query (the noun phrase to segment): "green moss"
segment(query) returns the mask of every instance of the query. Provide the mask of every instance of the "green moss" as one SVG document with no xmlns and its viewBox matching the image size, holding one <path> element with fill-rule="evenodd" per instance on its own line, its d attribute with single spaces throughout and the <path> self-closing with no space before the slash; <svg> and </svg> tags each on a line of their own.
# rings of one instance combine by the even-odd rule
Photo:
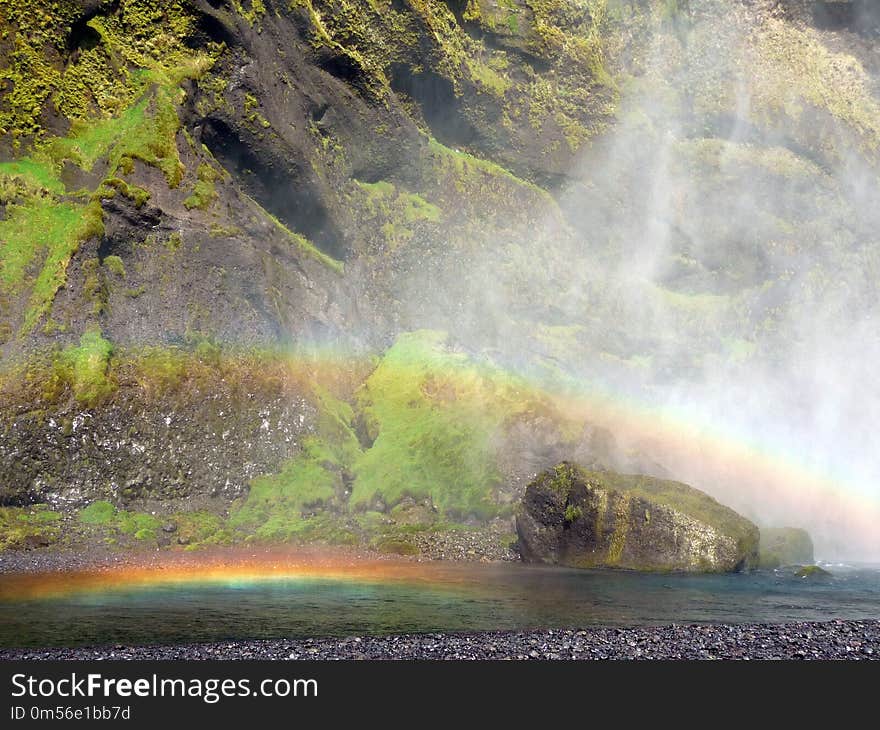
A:
<svg viewBox="0 0 880 730">
<path fill-rule="evenodd" d="M 234 237 L 239 235 L 243 232 L 239 227 L 232 225 L 222 226 L 215 223 L 210 226 L 209 233 L 212 238 L 221 238 Z"/>
<path fill-rule="evenodd" d="M 78 514 L 78 518 L 83 524 L 111 529 L 133 537 L 138 540 L 154 540 L 161 525 L 159 519 L 150 514 L 118 510 L 108 501 L 95 501 L 83 509 Z"/>
<path fill-rule="evenodd" d="M 10 92 L 0 105 L 0 129 L 12 136 L 17 144 L 22 139 L 40 140 L 44 135 L 43 124 L 44 111 L 48 105 L 61 117 L 76 120 L 117 116 L 137 98 L 152 80 L 174 86 L 186 77 L 196 77 L 204 71 L 216 52 L 212 47 L 207 55 L 193 52 L 185 42 L 194 30 L 195 19 L 183 3 L 167 3 L 159 6 L 146 0 L 125 0 L 107 12 L 100 13 L 88 21 L 89 28 L 99 39 L 97 44 L 70 55 L 67 45 L 71 22 L 82 14 L 81 5 L 73 0 L 56 0 L 48 12 L 34 12 L 33 6 L 25 0 L 5 0 L 0 6 L 0 21 L 11 52 L 0 60 L 0 88 Z"/>
<path fill-rule="evenodd" d="M 10 181 L 16 181 L 32 192 L 39 192 L 61 194 L 65 192 L 65 188 L 58 176 L 54 166 L 47 162 L 27 158 L 23 158 L 18 160 L 0 163 L 0 181 L 7 185 Z"/>
<path fill-rule="evenodd" d="M 218 515 L 205 511 L 195 511 L 174 514 L 171 519 L 177 528 L 175 535 L 180 543 L 187 545 L 187 549 L 193 549 L 212 545 L 229 544 L 233 539 L 233 535 L 226 525 L 226 521 Z"/>
<path fill-rule="evenodd" d="M 564 518 L 565 522 L 570 524 L 574 522 L 582 517 L 582 511 L 581 507 L 577 505 L 570 504 L 566 506 L 564 514 Z"/>
<path fill-rule="evenodd" d="M 823 43 L 817 31 L 775 18 L 766 21 L 752 38 L 757 59 L 753 60 L 756 70 L 752 78 L 753 103 L 764 113 L 772 115 L 782 112 L 792 120 L 799 121 L 803 118 L 806 125 L 816 125 L 811 116 L 803 114 L 811 107 L 824 110 L 858 134 L 867 150 L 876 151 L 880 145 L 880 105 L 871 91 L 872 81 L 862 64 L 853 56 L 835 51 Z"/>
<path fill-rule="evenodd" d="M 420 552 L 418 546 L 405 540 L 393 538 L 381 538 L 374 542 L 374 548 L 380 552 L 401 555 L 416 555 Z"/>
<path fill-rule="evenodd" d="M 59 538 L 60 534 L 59 522 L 63 519 L 61 514 L 52 510 L 47 504 L 37 504 L 26 507 L 0 507 L 0 551 L 11 549 L 16 549 L 53 543 Z"/>
<path fill-rule="evenodd" d="M 156 535 L 156 530 L 160 529 L 161 523 L 155 516 L 145 513 L 131 512 L 120 510 L 116 515 L 116 519 L 115 523 L 120 532 L 127 534 L 134 535 L 136 539 L 155 539 Z"/>
<path fill-rule="evenodd" d="M 130 185 L 125 181 L 120 178 L 112 177 L 104 180 L 102 184 L 93 196 L 97 198 L 111 197 L 117 192 L 130 199 L 138 209 L 142 208 L 151 197 L 151 193 L 147 190 L 138 186 Z"/>
<path fill-rule="evenodd" d="M 244 110 L 245 119 L 253 125 L 266 129 L 271 126 L 270 122 L 262 116 L 258 110 L 260 105 L 258 99 L 248 92 L 245 96 Z"/>
<path fill-rule="evenodd" d="M 232 4 L 238 14 L 242 16 L 251 26 L 258 26 L 259 22 L 266 12 L 266 8 L 263 0 L 232 0 Z"/>
<path fill-rule="evenodd" d="M 351 426 L 353 412 L 350 405 L 338 399 L 322 388 L 314 385 L 314 397 L 319 408 L 318 433 L 304 440 L 301 454 L 286 462 L 279 473 L 253 479 L 247 499 L 230 517 L 230 525 L 250 531 L 260 540 L 288 540 L 302 534 L 309 511 L 328 506 L 344 489 L 343 475 L 360 452 L 360 447 Z"/>
<path fill-rule="evenodd" d="M 221 176 L 211 166 L 205 163 L 201 163 L 198 168 L 197 175 L 197 180 L 190 195 L 184 202 L 184 206 L 188 209 L 197 208 L 201 210 L 205 210 L 218 198 L 215 186 L 215 181 Z"/>
<path fill-rule="evenodd" d="M 535 185 L 516 176 L 508 170 L 493 162 L 479 158 L 462 151 L 452 149 L 431 138 L 429 142 L 429 151 L 432 156 L 436 173 L 441 176 L 449 176 L 458 181 L 459 190 L 464 193 L 469 186 L 469 181 L 476 179 L 478 188 L 480 176 L 497 177 L 537 194 L 552 204 L 552 199 L 546 191 Z"/>
<path fill-rule="evenodd" d="M 110 502 L 104 501 L 96 501 L 81 510 L 78 514 L 78 519 L 85 524 L 98 525 L 108 525 L 112 523 L 115 518 L 116 513 L 116 509 Z"/>
<path fill-rule="evenodd" d="M 116 383 L 108 375 L 110 357 L 113 350 L 111 343 L 103 338 L 99 328 L 91 327 L 84 332 L 80 339 L 80 347 L 68 347 L 62 354 L 60 365 L 70 370 L 69 377 L 75 398 L 81 403 L 90 407 L 97 404 L 115 391 Z"/>
<path fill-rule="evenodd" d="M 369 221 L 368 225 L 378 226 L 382 232 L 387 249 L 392 250 L 410 241 L 415 233 L 415 225 L 422 222 L 439 223 L 442 217 L 441 209 L 417 194 L 399 190 L 391 183 L 386 181 L 378 181 L 374 183 L 355 181 L 356 185 L 353 203 L 360 208 L 365 221 Z"/>
<path fill-rule="evenodd" d="M 57 201 L 49 197 L 35 196 L 20 203 L 9 203 L 6 207 L 6 218 L 0 222 L 0 289 L 8 293 L 19 293 L 24 289 L 30 289 L 29 302 L 21 328 L 22 335 L 30 332 L 49 310 L 59 288 L 65 283 L 68 263 L 82 241 L 103 234 L 103 218 L 100 204 L 93 202 L 83 205 Z"/>
<path fill-rule="evenodd" d="M 121 278 L 126 278 L 126 271 L 122 259 L 116 255 L 111 255 L 103 258 L 103 265 L 114 275 Z"/>
<path fill-rule="evenodd" d="M 181 233 L 175 231 L 169 235 L 167 239 L 162 243 L 169 252 L 175 252 L 181 248 L 183 242 Z"/>
<path fill-rule="evenodd" d="M 359 402 L 375 438 L 373 445 L 355 464 L 356 479 L 351 500 L 354 506 L 367 507 L 377 496 L 389 504 L 395 504 L 407 495 L 419 500 L 428 498 L 446 513 L 489 515 L 495 510 L 490 495 L 499 478 L 493 455 L 491 439 L 499 427 L 501 418 L 497 405 L 492 403 L 494 385 L 476 370 L 470 370 L 465 358 L 442 351 L 443 333 L 421 332 L 401 336 L 369 378 L 359 396 Z"/>
<path fill-rule="evenodd" d="M 816 565 L 809 565 L 807 566 L 803 566 L 797 569 L 794 573 L 795 577 L 804 578 L 815 578 L 830 577 L 832 574 L 828 571 Z"/>
<path fill-rule="evenodd" d="M 159 8 L 145 0 L 125 0 L 106 14 L 98 14 L 87 23 L 100 41 L 71 55 L 67 46 L 71 20 L 83 12 L 76 2 L 59 1 L 50 12 L 33 12 L 23 0 L 3 0 L 0 11 L 6 45 L 0 56 L 0 130 L 11 137 L 13 150 L 20 151 L 23 139 L 30 141 L 30 156 L 0 165 L 0 196 L 7 212 L 0 224 L 0 285 L 8 294 L 30 289 L 30 300 L 19 331 L 27 335 L 49 312 L 57 290 L 65 283 L 68 263 L 83 240 L 103 233 L 100 199 L 120 193 L 132 199 L 138 208 L 145 204 L 150 192 L 124 182 L 118 175 L 132 171 L 134 159 L 159 168 L 172 188 L 179 183 L 184 173 L 175 142 L 180 125 L 177 111 L 183 92 L 178 86 L 185 78 L 197 78 L 209 68 L 220 49 L 210 43 L 206 53 L 192 51 L 184 41 L 194 28 L 192 17 L 182 4 L 174 3 Z M 89 172 L 100 162 L 106 164 L 108 178 L 93 192 L 66 190 L 60 175 L 63 165 L 71 163 Z M 43 128 L 44 110 L 50 102 L 58 116 L 71 122 L 65 137 L 52 137 Z"/>
</svg>

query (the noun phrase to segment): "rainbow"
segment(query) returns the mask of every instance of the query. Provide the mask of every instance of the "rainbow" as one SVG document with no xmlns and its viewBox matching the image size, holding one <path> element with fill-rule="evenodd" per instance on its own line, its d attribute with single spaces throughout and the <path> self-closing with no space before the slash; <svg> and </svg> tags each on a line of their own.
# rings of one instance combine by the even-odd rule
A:
<svg viewBox="0 0 880 730">
<path fill-rule="evenodd" d="M 121 563 L 115 562 L 80 570 L 5 574 L 0 581 L 0 601 L 15 601 L 60 598 L 84 594 L 167 586 L 183 586 L 195 584 L 213 584 L 231 586 L 245 583 L 295 581 L 328 581 L 367 584 L 401 583 L 438 586 L 457 584 L 466 579 L 466 571 L 456 564 L 396 559 L 384 559 L 380 556 L 359 554 L 342 550 L 299 548 L 279 548 L 257 552 L 234 548 L 225 548 L 193 553 L 162 553 L 148 558 L 129 555 Z"/>
<path fill-rule="evenodd" d="M 805 527 L 813 533 L 820 557 L 823 549 L 864 559 L 880 557 L 880 495 L 872 496 L 861 486 L 815 472 L 790 456 L 777 454 L 740 440 L 720 429 L 695 420 L 689 420 L 672 411 L 640 404 L 630 399 L 605 393 L 577 397 L 572 406 L 592 422 L 609 430 L 624 444 L 654 456 L 676 479 L 695 486 L 744 514 L 767 524 Z"/>
<path fill-rule="evenodd" d="M 526 368 L 523 375 L 515 375 L 524 389 L 550 400 L 568 419 L 609 430 L 623 450 L 630 449 L 649 456 L 673 478 L 702 490 L 761 525 L 805 527 L 815 539 L 817 556 L 880 561 L 880 489 L 830 475 L 810 467 L 780 446 L 751 443 L 748 438 L 725 429 L 724 424 L 710 423 L 682 410 L 640 402 L 637 398 L 593 384 L 570 381 L 559 387 L 548 383 L 540 374 L 529 374 Z M 364 372 L 363 366 L 357 366 L 358 356 L 325 346 L 287 356 L 300 367 L 305 365 L 315 378 L 339 377 L 342 371 Z M 469 364 L 491 377 L 492 368 L 475 361 Z M 457 372 L 441 373 L 453 379 L 462 377 L 468 365 Z"/>
</svg>

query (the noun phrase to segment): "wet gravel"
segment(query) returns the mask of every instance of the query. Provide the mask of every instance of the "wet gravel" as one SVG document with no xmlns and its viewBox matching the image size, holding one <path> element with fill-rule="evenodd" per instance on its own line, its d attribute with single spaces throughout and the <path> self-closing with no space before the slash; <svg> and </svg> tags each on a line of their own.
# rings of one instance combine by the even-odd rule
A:
<svg viewBox="0 0 880 730">
<path fill-rule="evenodd" d="M 144 563 L 154 560 L 158 553 L 132 552 L 127 553 L 94 547 L 88 550 L 73 549 L 17 550 L 10 550 L 0 553 L 0 575 L 7 573 L 43 573 L 63 571 L 79 571 L 108 569 L 116 566 L 135 562 Z"/>
<path fill-rule="evenodd" d="M 330 660 L 339 659 L 438 659 L 461 660 L 501 659 L 529 660 L 646 659 L 880 659 L 880 620 L 746 625 L 680 625 L 622 628 L 597 627 L 581 630 L 559 630 L 409 635 L 328 639 L 237 641 L 178 646 L 0 650 L 0 659 L 142 659 L 231 660 L 250 659 L 273 660 L 302 659 Z"/>
</svg>

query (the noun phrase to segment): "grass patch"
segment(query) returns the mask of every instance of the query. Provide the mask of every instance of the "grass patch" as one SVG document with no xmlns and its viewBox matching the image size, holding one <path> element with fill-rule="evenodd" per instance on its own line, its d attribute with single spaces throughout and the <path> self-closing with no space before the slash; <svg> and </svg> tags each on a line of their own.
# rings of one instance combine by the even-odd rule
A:
<svg viewBox="0 0 880 730">
<path fill-rule="evenodd" d="M 110 502 L 104 501 L 96 501 L 79 511 L 78 517 L 81 522 L 92 525 L 110 525 L 116 516 L 116 509 Z"/>
<path fill-rule="evenodd" d="M 103 258 L 103 265 L 115 276 L 122 278 L 126 278 L 126 271 L 122 259 L 116 255 L 111 255 Z"/>
<path fill-rule="evenodd" d="M 38 504 L 26 508 L 12 507 L 0 507 L 0 551 L 49 544 L 57 540 L 60 533 L 59 523 L 62 517 L 60 513 L 53 511 L 48 505 Z"/>
<path fill-rule="evenodd" d="M 63 194 L 66 188 L 58 177 L 54 166 L 47 162 L 34 160 L 26 157 L 18 160 L 0 163 L 0 178 L 17 181 L 26 187 L 38 191 L 44 191 L 48 193 Z"/>
<path fill-rule="evenodd" d="M 457 181 L 462 191 L 467 187 L 466 181 L 474 181 L 478 186 L 481 175 L 501 179 L 528 190 L 539 195 L 543 200 L 553 201 L 549 193 L 536 185 L 518 177 L 504 167 L 485 159 L 479 158 L 465 152 L 447 147 L 432 137 L 429 141 L 429 151 L 434 159 L 435 171 L 440 175 L 450 175 Z"/>
<path fill-rule="evenodd" d="M 138 540 L 156 540 L 161 523 L 159 519 L 150 514 L 118 510 L 109 502 L 101 500 L 92 503 L 78 512 L 78 520 L 84 524 L 108 528 L 133 537 Z"/>
<path fill-rule="evenodd" d="M 28 306 L 21 329 L 22 334 L 29 333 L 49 309 L 57 292 L 66 281 L 68 263 L 82 241 L 103 234 L 103 217 L 99 202 L 91 202 L 85 205 L 69 202 L 60 202 L 47 197 L 35 196 L 21 203 L 9 203 L 6 207 L 6 218 L 0 222 L 0 283 L 5 292 L 17 293 L 28 286 L 31 291 Z"/>
</svg>

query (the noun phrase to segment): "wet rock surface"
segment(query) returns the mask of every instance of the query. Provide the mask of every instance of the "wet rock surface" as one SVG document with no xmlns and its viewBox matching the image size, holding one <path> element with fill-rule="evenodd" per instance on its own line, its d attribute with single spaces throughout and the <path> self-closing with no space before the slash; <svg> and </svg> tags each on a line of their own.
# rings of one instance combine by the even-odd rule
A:
<svg viewBox="0 0 880 730">
<path fill-rule="evenodd" d="M 724 572 L 741 570 L 757 564 L 758 528 L 749 521 L 700 491 L 681 483 L 644 476 L 623 475 L 607 471 L 588 471 L 574 464 L 564 462 L 542 474 L 529 485 L 517 516 L 517 531 L 523 560 L 584 568 L 597 567 L 618 567 L 640 570 L 678 570 L 692 572 Z"/>
<path fill-rule="evenodd" d="M 646 659 L 777 659 L 800 660 L 823 659 L 877 659 L 880 655 L 880 621 L 806 622 L 772 625 L 675 625 L 655 627 L 612 628 L 600 627 L 586 629 L 411 635 L 325 639 L 239 641 L 175 646 L 0 650 L 0 660 L 26 659 L 163 659 L 211 660 L 362 659 L 531 660 Z"/>
</svg>

